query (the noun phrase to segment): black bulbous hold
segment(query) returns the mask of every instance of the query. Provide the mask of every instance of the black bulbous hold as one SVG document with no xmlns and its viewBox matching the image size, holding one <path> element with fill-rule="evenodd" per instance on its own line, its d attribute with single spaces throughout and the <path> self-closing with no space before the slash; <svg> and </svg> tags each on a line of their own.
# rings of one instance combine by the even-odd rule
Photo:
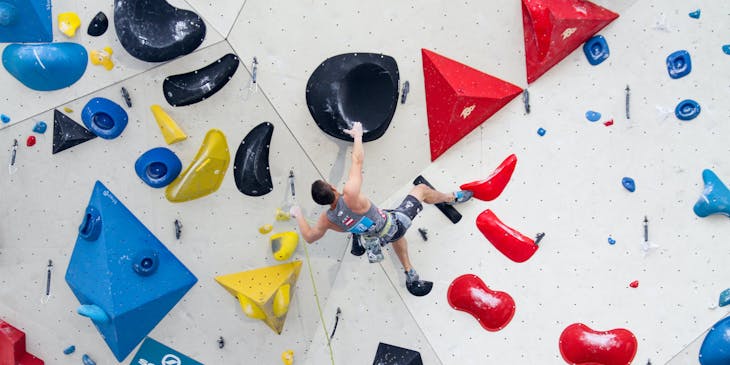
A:
<svg viewBox="0 0 730 365">
<path fill-rule="evenodd" d="M 269 151 L 274 128 L 272 124 L 268 122 L 264 122 L 253 128 L 245 137 L 242 141 L 237 151 L 234 162 L 233 173 L 235 182 L 239 191 L 248 196 L 261 196 L 267 194 L 273 190 L 273 186 L 270 172 L 269 161 Z"/>
<path fill-rule="evenodd" d="M 206 32 L 206 26 L 202 18 L 194 12 L 173 7 L 164 0 L 116 0 L 114 8 L 114 22 L 117 35 L 124 49 L 134 57 L 147 62 L 164 62 L 192 52 L 200 46 L 205 38 Z"/>
<path fill-rule="evenodd" d="M 90 22 L 87 31 L 87 33 L 91 36 L 97 37 L 103 35 L 107 31 L 109 23 L 107 16 L 103 12 L 99 11 L 96 15 Z"/>
<path fill-rule="evenodd" d="M 193 104 L 204 100 L 210 97 L 224 87 L 233 76 L 239 65 L 239 58 L 233 54 L 227 54 L 221 58 L 202 68 L 188 73 L 175 75 L 167 77 L 163 83 L 163 90 L 164 96 L 169 104 L 176 107 Z"/>
</svg>

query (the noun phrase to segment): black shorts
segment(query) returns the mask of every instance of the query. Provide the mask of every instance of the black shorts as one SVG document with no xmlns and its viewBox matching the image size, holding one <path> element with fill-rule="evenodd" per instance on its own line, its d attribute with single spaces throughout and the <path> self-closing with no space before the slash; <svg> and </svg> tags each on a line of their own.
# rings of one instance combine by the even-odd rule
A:
<svg viewBox="0 0 730 365">
<path fill-rule="evenodd" d="M 393 237 L 388 240 L 390 242 L 396 241 L 405 235 L 406 231 L 411 225 L 413 219 L 422 211 L 423 207 L 420 201 L 412 195 L 407 195 L 401 204 L 394 209 L 386 210 L 393 213 L 395 217 L 395 223 L 399 227 Z"/>
</svg>

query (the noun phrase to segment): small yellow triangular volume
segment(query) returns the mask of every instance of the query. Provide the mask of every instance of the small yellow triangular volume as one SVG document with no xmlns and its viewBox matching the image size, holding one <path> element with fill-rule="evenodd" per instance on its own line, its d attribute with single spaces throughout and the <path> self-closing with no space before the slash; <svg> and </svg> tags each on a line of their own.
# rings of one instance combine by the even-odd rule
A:
<svg viewBox="0 0 730 365">
<path fill-rule="evenodd" d="M 173 119 L 158 105 L 152 105 L 150 108 L 161 131 L 165 140 L 168 145 L 185 140 L 187 136 Z"/>
<path fill-rule="evenodd" d="M 302 265 L 301 260 L 288 263 L 226 275 L 219 276 L 214 279 L 229 292 L 238 299 L 246 315 L 252 318 L 262 319 L 267 325 L 279 334 L 282 331 L 288 310 L 293 288 L 296 284 Z"/>
</svg>

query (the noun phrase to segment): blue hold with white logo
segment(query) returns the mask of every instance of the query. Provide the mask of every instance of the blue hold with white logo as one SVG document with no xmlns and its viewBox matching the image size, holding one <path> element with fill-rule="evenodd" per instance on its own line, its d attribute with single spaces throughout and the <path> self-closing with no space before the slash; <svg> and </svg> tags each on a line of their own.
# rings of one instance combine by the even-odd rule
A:
<svg viewBox="0 0 730 365">
<path fill-rule="evenodd" d="M 187 356 L 149 337 L 147 337 L 134 357 L 130 365 L 203 365 L 203 364 L 190 358 Z"/>
</svg>

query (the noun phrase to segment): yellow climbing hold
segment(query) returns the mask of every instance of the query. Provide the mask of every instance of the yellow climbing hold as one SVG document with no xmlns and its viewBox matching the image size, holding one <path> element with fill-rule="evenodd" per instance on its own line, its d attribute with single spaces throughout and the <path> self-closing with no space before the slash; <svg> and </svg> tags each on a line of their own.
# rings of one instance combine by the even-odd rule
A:
<svg viewBox="0 0 730 365">
<path fill-rule="evenodd" d="M 215 277 L 215 280 L 229 292 L 238 299 L 245 313 L 252 318 L 259 318 L 280 335 L 284 325 L 290 302 L 292 288 L 296 283 L 302 264 L 301 260 L 288 263 Z M 263 314 L 263 319 L 260 313 L 255 309 L 260 309 Z"/>
<path fill-rule="evenodd" d="M 294 359 L 294 352 L 291 350 L 287 350 L 283 352 L 281 356 L 282 360 L 285 365 L 293 365 Z"/>
<path fill-rule="evenodd" d="M 199 198 L 210 194 L 216 191 L 221 185 L 230 161 L 230 155 L 225 136 L 220 130 L 212 129 L 207 133 L 201 146 L 192 162 L 166 189 L 166 198 L 172 202 L 183 202 Z"/>
<path fill-rule="evenodd" d="M 68 107 L 64 107 L 63 110 L 64 108 L 64 112 L 69 113 L 73 113 L 73 110 L 72 109 Z"/>
<path fill-rule="evenodd" d="M 68 37 L 71 38 L 75 36 L 76 30 L 81 26 L 81 21 L 79 17 L 76 13 L 72 12 L 66 12 L 58 15 L 58 26 L 60 31 Z"/>
<path fill-rule="evenodd" d="M 150 107 L 150 108 L 159 127 L 167 144 L 173 144 L 185 140 L 187 136 L 178 125 L 160 106 L 155 104 Z"/>
<path fill-rule="evenodd" d="M 289 213 L 284 211 L 280 208 L 277 208 L 276 212 L 275 213 L 275 219 L 278 221 L 287 221 L 290 219 L 290 215 Z"/>
<path fill-rule="evenodd" d="M 235 295 L 236 296 L 240 304 L 243 311 L 248 317 L 262 320 L 266 318 L 266 315 L 262 309 L 254 302 L 242 294 Z"/>
<path fill-rule="evenodd" d="M 270 242 L 273 255 L 276 260 L 280 261 L 284 261 L 289 259 L 292 255 L 296 249 L 299 239 L 298 234 L 294 231 L 289 231 L 272 235 L 270 238 Z"/>
<path fill-rule="evenodd" d="M 272 231 L 273 230 L 273 226 L 270 224 L 265 224 L 258 229 L 261 234 L 266 234 Z"/>
<path fill-rule="evenodd" d="M 274 297 L 273 306 L 273 312 L 276 317 L 280 317 L 284 315 L 288 312 L 290 301 L 290 294 L 291 284 L 285 284 L 279 287 Z"/>
<path fill-rule="evenodd" d="M 90 51 L 90 59 L 92 64 L 104 66 L 105 70 L 113 70 L 114 64 L 111 59 L 111 55 L 114 53 L 110 47 L 105 47 L 102 51 L 96 50 Z"/>
</svg>

